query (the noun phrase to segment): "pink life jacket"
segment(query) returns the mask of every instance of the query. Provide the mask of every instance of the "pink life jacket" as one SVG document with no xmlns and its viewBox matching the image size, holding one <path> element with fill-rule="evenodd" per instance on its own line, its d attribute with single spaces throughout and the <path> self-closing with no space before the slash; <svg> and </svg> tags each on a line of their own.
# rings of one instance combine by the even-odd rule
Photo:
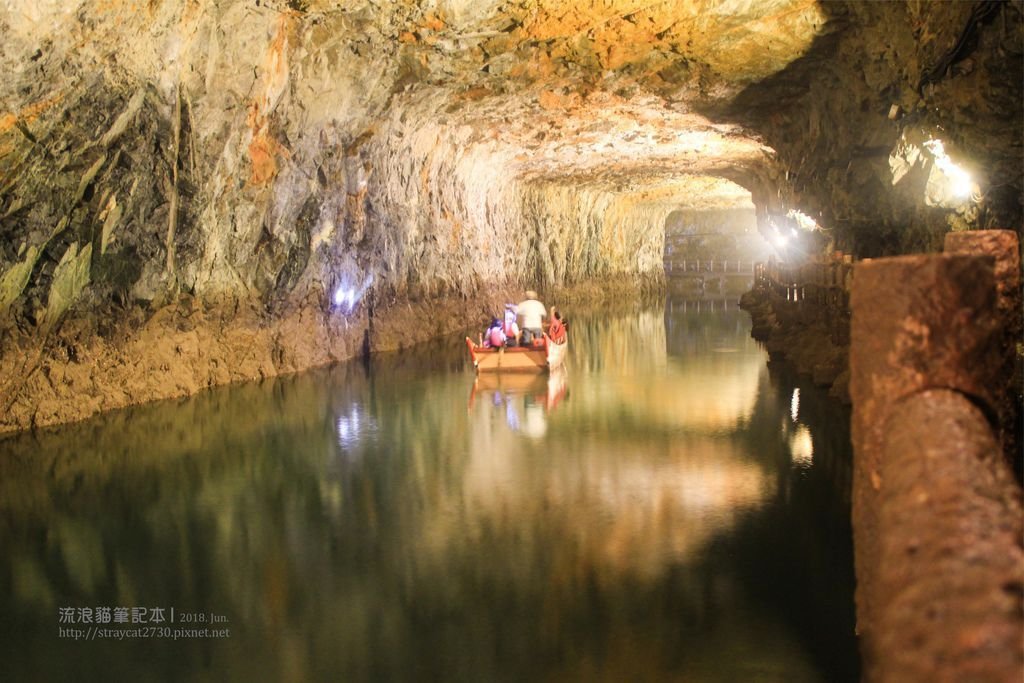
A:
<svg viewBox="0 0 1024 683">
<path fill-rule="evenodd" d="M 488 331 L 488 339 L 490 346 L 496 348 L 504 345 L 504 335 L 500 327 L 491 327 Z"/>
</svg>

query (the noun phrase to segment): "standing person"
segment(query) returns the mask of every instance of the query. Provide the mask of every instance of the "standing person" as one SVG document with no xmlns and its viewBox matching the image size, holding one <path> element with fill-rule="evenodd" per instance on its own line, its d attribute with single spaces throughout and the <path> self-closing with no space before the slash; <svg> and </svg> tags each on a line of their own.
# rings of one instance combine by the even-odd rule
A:
<svg viewBox="0 0 1024 683">
<path fill-rule="evenodd" d="M 518 304 L 517 309 L 521 321 L 520 328 L 522 335 L 522 344 L 527 347 L 536 339 L 540 339 L 543 335 L 543 318 L 547 317 L 547 311 L 543 304 L 538 300 L 537 292 L 533 290 L 526 290 L 526 299 Z"/>
</svg>

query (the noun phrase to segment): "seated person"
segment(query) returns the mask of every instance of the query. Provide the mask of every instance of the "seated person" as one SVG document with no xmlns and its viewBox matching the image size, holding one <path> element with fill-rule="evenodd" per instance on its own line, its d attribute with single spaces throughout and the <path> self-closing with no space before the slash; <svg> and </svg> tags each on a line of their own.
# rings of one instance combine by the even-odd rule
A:
<svg viewBox="0 0 1024 683">
<path fill-rule="evenodd" d="M 502 327 L 501 321 L 497 318 L 493 318 L 491 324 L 484 334 L 484 346 L 488 348 L 500 348 L 504 346 L 506 339 Z"/>
<path fill-rule="evenodd" d="M 566 341 L 567 333 L 565 324 L 564 324 L 560 313 L 555 306 L 551 306 L 551 319 L 548 334 L 553 343 L 561 344 Z"/>
<path fill-rule="evenodd" d="M 518 345 L 521 333 L 516 322 L 516 313 L 512 305 L 507 305 L 504 316 L 503 331 L 506 336 L 506 346 L 514 346 Z"/>
<path fill-rule="evenodd" d="M 543 337 L 543 320 L 547 315 L 547 311 L 543 304 L 538 300 L 536 290 L 526 290 L 526 300 L 519 303 L 517 307 L 518 315 L 521 321 L 520 327 L 522 334 L 522 345 L 528 346 Z"/>
</svg>

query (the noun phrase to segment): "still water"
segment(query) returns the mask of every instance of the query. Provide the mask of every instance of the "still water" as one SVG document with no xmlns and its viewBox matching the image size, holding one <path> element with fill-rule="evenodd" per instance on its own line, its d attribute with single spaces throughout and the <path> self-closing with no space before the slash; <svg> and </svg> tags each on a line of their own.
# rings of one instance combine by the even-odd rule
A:
<svg viewBox="0 0 1024 683">
<path fill-rule="evenodd" d="M 848 414 L 784 368 L 768 368 L 765 353 L 749 337 L 749 318 L 736 308 L 672 301 L 663 306 L 598 317 L 571 316 L 571 347 L 565 371 L 548 377 L 474 377 L 458 340 L 279 380 L 215 390 L 194 398 L 126 410 L 67 428 L 0 441 L 0 657 L 5 680 L 388 681 L 856 681 L 859 674 L 853 621 Z"/>
</svg>

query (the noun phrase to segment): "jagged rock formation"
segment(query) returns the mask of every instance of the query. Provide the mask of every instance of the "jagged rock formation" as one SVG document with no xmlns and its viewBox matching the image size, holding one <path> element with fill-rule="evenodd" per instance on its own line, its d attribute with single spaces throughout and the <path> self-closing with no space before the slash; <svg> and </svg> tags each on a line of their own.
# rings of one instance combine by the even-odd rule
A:
<svg viewBox="0 0 1024 683">
<path fill-rule="evenodd" d="M 816 219 L 840 248 L 869 255 L 930 246 L 949 227 L 1021 226 L 1022 3 L 902 3 L 716 0 L 565 2 L 558 0 L 10 0 L 0 10 L 4 78 L 0 86 L 0 305 L 4 312 L 0 431 L 58 422 L 128 403 L 186 393 L 224 381 L 294 370 L 456 329 L 528 283 L 549 291 L 590 282 L 660 283 L 666 218 L 736 184 L 749 191 L 763 232 L 791 226 L 785 214 L 795 208 Z M 937 189 L 936 162 L 923 145 L 939 135 L 953 158 L 969 168 L 978 193 L 972 201 L 951 202 Z M 413 317 L 440 305 L 446 311 L 428 325 Z"/>
<path fill-rule="evenodd" d="M 840 250 L 865 257 L 940 250 L 945 231 L 997 227 L 1021 230 L 1022 82 L 1024 71 L 1021 28 L 1022 3 L 984 2 L 967 3 L 918 2 L 908 3 L 821 3 L 834 30 L 788 67 L 748 89 L 723 108 L 730 115 L 757 128 L 776 152 L 783 178 L 773 178 L 778 191 L 763 198 L 774 211 L 796 206 L 831 231 Z M 975 182 L 957 200 L 937 189 L 937 166 L 926 142 L 937 138 Z"/>
</svg>

